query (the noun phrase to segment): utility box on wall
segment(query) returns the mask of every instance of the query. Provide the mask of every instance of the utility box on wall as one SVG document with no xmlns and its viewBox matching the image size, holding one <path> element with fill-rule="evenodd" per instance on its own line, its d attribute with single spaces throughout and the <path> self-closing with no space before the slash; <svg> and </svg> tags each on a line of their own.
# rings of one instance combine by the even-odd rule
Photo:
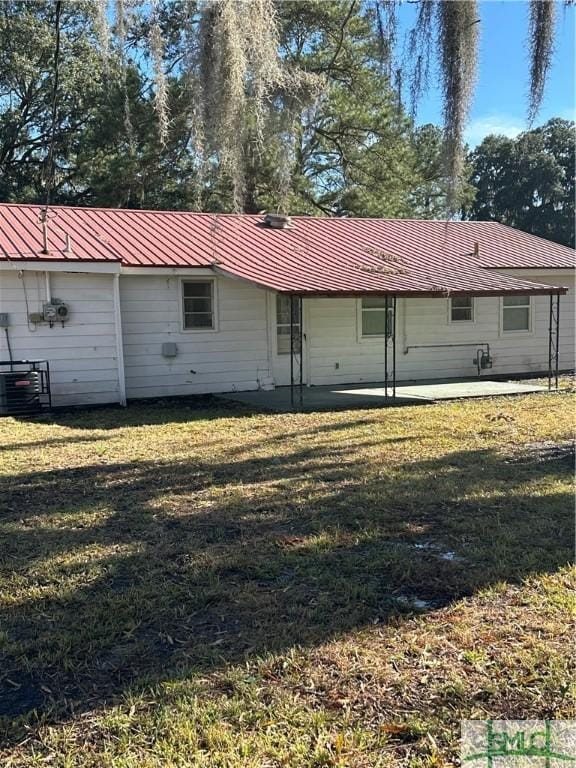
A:
<svg viewBox="0 0 576 768">
<path fill-rule="evenodd" d="M 56 322 L 61 322 L 62 324 L 68 320 L 70 315 L 70 308 L 66 303 L 58 299 L 52 299 L 51 301 L 44 304 L 42 310 L 43 320 L 52 326 Z"/>
<path fill-rule="evenodd" d="M 173 358 L 177 356 L 178 352 L 178 348 L 176 342 L 164 342 L 162 345 L 162 356 L 166 358 Z"/>
</svg>

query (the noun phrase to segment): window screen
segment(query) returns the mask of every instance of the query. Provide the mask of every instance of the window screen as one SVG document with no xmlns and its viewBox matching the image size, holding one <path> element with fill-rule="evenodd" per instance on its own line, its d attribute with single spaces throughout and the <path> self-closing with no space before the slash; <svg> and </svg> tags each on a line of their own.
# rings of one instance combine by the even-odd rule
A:
<svg viewBox="0 0 576 768">
<path fill-rule="evenodd" d="M 185 281 L 183 284 L 183 324 L 185 329 L 196 329 L 201 330 L 212 329 L 215 327 L 214 320 L 214 314 L 213 281 Z"/>
<path fill-rule="evenodd" d="M 530 331 L 530 296 L 509 296 L 502 299 L 502 329 L 504 332 L 525 331 Z"/>
<path fill-rule="evenodd" d="M 361 313 L 362 337 L 381 336 L 392 336 L 394 325 L 394 317 L 393 312 L 392 299 L 388 298 L 388 315 L 386 315 L 386 297 L 362 297 Z"/>
<path fill-rule="evenodd" d="M 474 303 L 472 297 L 453 297 L 450 301 L 450 317 L 452 322 L 471 322 L 474 318 Z"/>
</svg>

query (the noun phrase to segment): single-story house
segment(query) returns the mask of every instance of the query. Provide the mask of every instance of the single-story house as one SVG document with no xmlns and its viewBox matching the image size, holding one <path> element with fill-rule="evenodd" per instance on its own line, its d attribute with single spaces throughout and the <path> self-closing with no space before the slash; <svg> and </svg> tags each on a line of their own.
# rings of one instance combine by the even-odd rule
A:
<svg viewBox="0 0 576 768">
<path fill-rule="evenodd" d="M 288 385 L 300 376 L 308 386 L 352 383 L 472 377 L 491 365 L 491 375 L 547 372 L 555 355 L 560 370 L 574 369 L 574 250 L 493 222 L 319 218 L 125 210 L 0 204 L 0 357 L 5 369 L 11 360 L 48 360 L 54 405 L 124 402 L 128 399 L 262 389 Z"/>
</svg>

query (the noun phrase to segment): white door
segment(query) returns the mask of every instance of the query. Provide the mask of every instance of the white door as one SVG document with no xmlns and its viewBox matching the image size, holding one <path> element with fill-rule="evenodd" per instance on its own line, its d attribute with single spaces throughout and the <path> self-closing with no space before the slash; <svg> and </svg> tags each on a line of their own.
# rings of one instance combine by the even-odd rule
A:
<svg viewBox="0 0 576 768">
<path fill-rule="evenodd" d="M 291 369 L 290 365 L 291 351 L 290 335 L 291 319 L 291 300 L 289 295 L 270 293 L 268 306 L 269 326 L 271 344 L 272 370 L 276 386 L 290 385 Z M 300 319 L 302 315 L 300 304 L 300 298 L 296 297 L 293 304 L 293 327 L 294 331 L 293 352 L 293 372 L 294 382 L 298 383 L 300 379 Z M 304 358 L 302 362 L 303 382 L 307 381 L 305 345 L 306 341 L 304 331 L 302 334 Z"/>
</svg>

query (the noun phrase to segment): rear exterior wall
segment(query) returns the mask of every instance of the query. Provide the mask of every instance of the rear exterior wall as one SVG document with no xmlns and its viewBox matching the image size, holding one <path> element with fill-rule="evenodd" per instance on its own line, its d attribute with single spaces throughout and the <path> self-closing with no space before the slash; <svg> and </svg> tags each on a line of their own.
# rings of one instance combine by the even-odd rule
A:
<svg viewBox="0 0 576 768">
<path fill-rule="evenodd" d="M 474 358 L 480 345 L 489 343 L 494 367 L 481 375 L 545 372 L 548 367 L 549 296 L 533 296 L 531 300 L 532 325 L 529 333 L 505 333 L 501 327 L 502 298 L 496 297 L 481 297 L 474 300 L 474 322 L 450 322 L 449 300 L 442 298 L 407 298 L 397 300 L 397 379 L 402 380 L 418 380 L 476 376 L 477 370 Z M 308 380 L 311 385 L 337 385 L 343 383 L 377 382 L 384 380 L 384 347 L 382 338 L 361 338 L 360 300 L 351 298 L 335 299 L 307 299 L 306 310 Z M 561 297 L 559 365 L 561 369 L 573 369 L 575 364 L 574 275 L 566 272 L 554 274 L 548 271 L 544 274 L 525 276 L 529 280 L 570 287 L 569 293 Z M 470 347 L 436 346 L 471 343 Z M 418 349 L 408 349 L 413 346 L 425 347 Z"/>
<path fill-rule="evenodd" d="M 257 389 L 270 375 L 265 291 L 244 282 L 218 277 L 215 281 L 217 330 L 183 330 L 181 301 L 182 278 L 176 276 L 122 275 L 120 282 L 126 384 L 128 399 Z M 162 353 L 162 345 L 168 341 L 176 344 L 176 356 L 166 358 Z"/>
<path fill-rule="evenodd" d="M 112 274 L 50 272 L 50 291 L 52 298 L 58 298 L 70 305 L 71 310 L 70 319 L 63 325 L 57 322 L 51 327 L 45 323 L 35 324 L 28 322 L 28 314 L 40 312 L 47 297 L 45 272 L 11 270 L 0 270 L 0 311 L 9 315 L 8 330 L 13 359 L 40 359 L 50 361 L 51 385 L 54 405 L 96 404 L 117 402 L 119 398 L 119 386 L 114 319 Z M 8 360 L 8 351 L 4 330 L 0 334 L 0 360 Z"/>
<path fill-rule="evenodd" d="M 267 317 L 268 308 L 275 306 L 264 291 L 245 282 L 216 277 L 217 327 L 214 331 L 183 330 L 180 276 L 148 275 L 120 275 L 120 292 L 126 384 L 128 399 L 248 390 L 267 385 L 274 374 L 273 337 L 276 319 Z M 9 313 L 11 345 L 14 359 L 49 359 L 55 405 L 68 405 L 119 402 L 119 379 L 115 330 L 112 274 L 51 272 L 51 295 L 71 304 L 71 319 L 64 325 L 28 324 L 27 313 L 39 311 L 46 298 L 44 272 L 0 270 L 0 312 Z M 475 353 L 478 345 L 489 343 L 494 367 L 482 375 L 544 372 L 548 365 L 549 297 L 532 297 L 532 327 L 530 333 L 508 334 L 501 332 L 501 298 L 475 298 L 473 323 L 450 323 L 448 299 L 399 299 L 397 322 L 397 376 L 399 381 L 476 376 Z M 305 365 L 308 384 L 327 385 L 382 381 L 384 377 L 383 339 L 361 339 L 359 299 L 308 299 L 304 301 Z M 548 271 L 544 273 L 514 273 L 534 281 L 571 286 L 569 294 L 561 298 L 560 368 L 574 369 L 574 276 L 569 273 Z M 176 343 L 176 357 L 165 357 L 161 351 L 164 342 Z M 0 360 L 9 357 L 3 332 L 0 336 Z M 435 345 L 471 343 L 471 347 L 444 347 Z"/>
</svg>

